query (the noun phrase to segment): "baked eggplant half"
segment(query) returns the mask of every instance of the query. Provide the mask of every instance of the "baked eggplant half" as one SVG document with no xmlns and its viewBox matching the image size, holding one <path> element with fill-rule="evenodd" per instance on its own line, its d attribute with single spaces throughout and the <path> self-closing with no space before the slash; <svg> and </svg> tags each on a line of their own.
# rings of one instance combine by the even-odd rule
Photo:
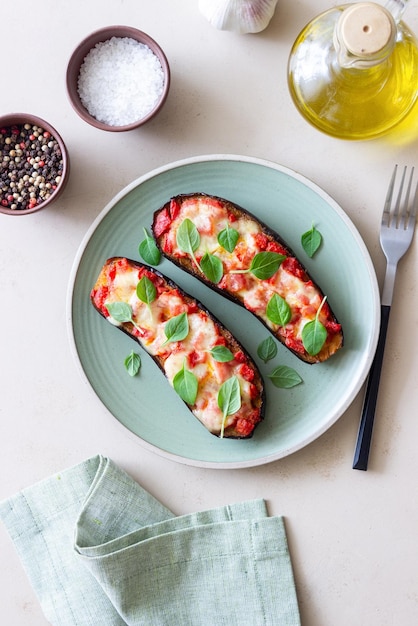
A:
<svg viewBox="0 0 418 626">
<path fill-rule="evenodd" d="M 224 438 L 250 438 L 257 424 L 264 418 L 265 397 L 264 386 L 260 372 L 248 353 L 227 328 L 197 300 L 182 290 L 171 280 L 149 266 L 121 257 L 113 257 L 106 261 L 91 292 L 91 302 L 101 315 L 136 341 L 155 361 L 171 384 L 195 416 L 211 434 Z"/>
<path fill-rule="evenodd" d="M 343 331 L 322 291 L 312 279 L 305 268 L 282 238 L 270 228 L 245 209 L 225 199 L 201 193 L 176 195 L 154 213 L 152 229 L 156 243 L 164 256 L 223 295 L 249 310 L 271 331 L 274 336 L 304 362 L 311 363 L 323 362 L 343 346 Z"/>
</svg>

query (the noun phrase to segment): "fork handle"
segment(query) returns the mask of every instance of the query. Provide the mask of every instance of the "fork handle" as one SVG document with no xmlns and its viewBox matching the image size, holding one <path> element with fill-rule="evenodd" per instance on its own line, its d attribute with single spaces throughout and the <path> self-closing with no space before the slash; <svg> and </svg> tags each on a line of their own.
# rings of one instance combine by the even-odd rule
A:
<svg viewBox="0 0 418 626">
<path fill-rule="evenodd" d="M 353 463 L 353 469 L 363 470 L 367 470 L 376 406 L 386 340 L 388 326 L 391 306 L 387 305 L 381 305 L 381 319 L 379 337 L 375 355 L 370 369 L 359 428 Z"/>
</svg>

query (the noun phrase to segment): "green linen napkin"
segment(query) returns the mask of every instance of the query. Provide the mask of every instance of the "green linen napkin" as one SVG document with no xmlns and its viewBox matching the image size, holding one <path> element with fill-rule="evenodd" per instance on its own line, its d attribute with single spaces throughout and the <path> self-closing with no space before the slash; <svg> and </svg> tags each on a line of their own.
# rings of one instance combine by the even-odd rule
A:
<svg viewBox="0 0 418 626">
<path fill-rule="evenodd" d="M 282 517 L 268 517 L 264 501 L 260 499 L 176 517 L 110 460 L 99 455 L 30 487 L 0 503 L 0 514 L 14 543 L 48 620 L 55 626 L 232 626 L 299 626 L 300 622 L 291 564 Z"/>
</svg>

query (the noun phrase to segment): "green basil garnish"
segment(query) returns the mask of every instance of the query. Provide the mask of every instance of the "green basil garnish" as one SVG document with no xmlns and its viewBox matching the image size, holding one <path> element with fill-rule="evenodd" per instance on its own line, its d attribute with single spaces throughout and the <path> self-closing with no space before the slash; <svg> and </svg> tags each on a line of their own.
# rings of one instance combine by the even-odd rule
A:
<svg viewBox="0 0 418 626">
<path fill-rule="evenodd" d="M 166 337 L 165 343 L 171 342 L 180 341 L 186 338 L 189 332 L 189 326 L 187 314 L 184 312 L 170 319 L 166 324 L 164 330 Z"/>
<path fill-rule="evenodd" d="M 176 392 L 184 402 L 190 405 L 194 404 L 196 400 L 198 389 L 198 379 L 191 371 L 187 370 L 184 363 L 182 369 L 173 377 L 173 386 Z"/>
<path fill-rule="evenodd" d="M 202 258 L 200 264 L 200 268 L 201 270 L 208 280 L 216 284 L 218 284 L 222 278 L 223 274 L 223 266 L 222 262 L 219 258 L 212 254 L 206 252 Z"/>
<path fill-rule="evenodd" d="M 275 368 L 268 376 L 272 382 L 276 387 L 283 388 L 291 388 L 301 383 L 302 379 L 300 376 L 293 368 L 283 365 Z"/>
<path fill-rule="evenodd" d="M 221 345 L 217 345 L 212 348 L 209 352 L 216 361 L 221 362 L 228 362 L 233 360 L 234 356 L 232 352 L 225 346 Z"/>
<path fill-rule="evenodd" d="M 154 284 L 147 276 L 143 276 L 138 283 L 136 289 L 136 293 L 138 298 L 143 302 L 149 306 L 156 298 L 157 292 L 156 288 Z"/>
<path fill-rule="evenodd" d="M 135 376 L 138 373 L 141 366 L 141 360 L 140 355 L 132 351 L 126 358 L 124 362 L 125 367 L 131 377 Z"/>
<path fill-rule="evenodd" d="M 255 276 L 261 280 L 265 280 L 271 278 L 277 271 L 282 263 L 286 258 L 286 256 L 275 252 L 264 251 L 256 254 L 253 258 L 249 268 L 244 270 L 232 270 L 230 273 L 242 274 L 251 272 Z"/>
<path fill-rule="evenodd" d="M 220 231 L 217 237 L 218 242 L 224 249 L 230 253 L 232 253 L 235 248 L 239 238 L 239 232 L 235 229 L 234 229 L 227 225 L 226 228 Z"/>
<path fill-rule="evenodd" d="M 129 304 L 121 301 L 105 304 L 106 308 L 113 319 L 118 322 L 123 323 L 129 322 L 133 324 L 133 326 L 139 330 L 141 330 L 139 326 L 135 322 L 132 317 L 133 313 L 132 308 Z"/>
<path fill-rule="evenodd" d="M 266 310 L 266 315 L 269 320 L 275 324 L 280 326 L 284 326 L 290 321 L 292 313 L 290 307 L 284 298 L 283 299 L 280 295 L 275 293 L 270 299 L 267 305 Z"/>
<path fill-rule="evenodd" d="M 275 252 L 264 252 L 257 253 L 252 260 L 249 271 L 259 279 L 263 280 L 271 278 L 277 271 L 283 261 L 285 260 L 286 256 Z"/>
<path fill-rule="evenodd" d="M 117 301 L 119 302 L 112 302 L 105 305 L 109 313 L 114 320 L 121 323 L 129 322 L 134 323 L 132 317 L 132 309 L 130 305 L 124 302 Z"/>
<path fill-rule="evenodd" d="M 323 324 L 319 320 L 319 315 L 325 301 L 326 296 L 322 301 L 314 319 L 307 323 L 305 325 L 302 330 L 302 342 L 305 349 L 309 355 L 314 356 L 320 352 L 327 338 L 327 331 Z"/>
<path fill-rule="evenodd" d="M 237 376 L 233 376 L 226 380 L 221 386 L 219 390 L 217 399 L 219 407 L 223 414 L 220 437 L 223 438 L 226 419 L 229 415 L 236 413 L 241 407 L 241 394 L 239 382 Z"/>
<path fill-rule="evenodd" d="M 269 336 L 260 343 L 257 349 L 257 355 L 266 363 L 277 355 L 277 345 L 273 338 Z"/>
<path fill-rule="evenodd" d="M 144 227 L 144 230 L 145 237 L 139 245 L 139 253 L 145 262 L 151 265 L 159 265 L 161 258 L 161 253 L 156 244 L 153 238 L 148 233 Z"/>
<path fill-rule="evenodd" d="M 195 257 L 194 253 L 200 245 L 200 235 L 196 227 L 190 219 L 186 218 L 180 225 L 176 234 L 176 239 L 178 247 L 184 252 L 189 254 L 199 270 L 201 269 Z"/>
<path fill-rule="evenodd" d="M 313 224 L 311 229 L 302 234 L 301 238 L 301 242 L 304 250 L 309 257 L 312 258 L 319 248 L 321 244 L 322 240 L 322 236 Z"/>
</svg>

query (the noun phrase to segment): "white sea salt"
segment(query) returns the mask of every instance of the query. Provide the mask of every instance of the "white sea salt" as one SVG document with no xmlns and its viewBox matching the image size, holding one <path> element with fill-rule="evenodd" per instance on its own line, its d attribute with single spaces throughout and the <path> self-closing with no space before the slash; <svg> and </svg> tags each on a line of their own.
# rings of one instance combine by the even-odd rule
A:
<svg viewBox="0 0 418 626">
<path fill-rule="evenodd" d="M 145 117 L 156 105 L 164 89 L 164 73 L 159 59 L 148 46 L 128 37 L 113 37 L 107 41 L 98 43 L 86 56 L 80 69 L 78 80 L 78 93 L 83 104 L 90 114 L 100 122 L 113 126 L 124 126 L 135 122 Z"/>
</svg>

